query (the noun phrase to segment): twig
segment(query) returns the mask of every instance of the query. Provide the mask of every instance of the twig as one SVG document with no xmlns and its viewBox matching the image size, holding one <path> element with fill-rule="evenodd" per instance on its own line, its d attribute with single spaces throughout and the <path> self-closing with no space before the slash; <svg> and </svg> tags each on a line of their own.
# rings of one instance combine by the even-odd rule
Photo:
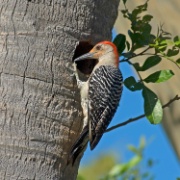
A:
<svg viewBox="0 0 180 180">
<path fill-rule="evenodd" d="M 123 58 L 125 59 L 120 60 L 120 63 L 126 62 L 132 65 L 133 63 L 132 64 L 129 60 L 134 58 L 138 56 L 142 56 L 146 55 L 151 56 L 149 55 L 154 56 L 157 54 L 149 53 L 143 53 L 145 52 L 149 49 L 151 48 L 148 48 L 146 49 L 140 53 L 135 55 L 128 58 Z M 180 69 L 180 67 L 176 62 L 162 54 L 163 55 L 159 54 L 158 55 L 159 57 L 164 58 L 165 58 L 175 64 L 177 67 L 178 68 Z"/>
<path fill-rule="evenodd" d="M 124 62 L 129 62 L 129 60 L 134 58 L 138 56 L 145 55 L 149 55 L 146 53 L 147 54 L 143 54 L 151 48 L 152 47 L 147 47 L 146 49 L 141 52 L 137 54 L 135 54 L 132 56 L 128 58 L 125 57 L 124 59 L 120 61 L 121 63 Z M 123 57 L 123 54 L 122 55 Z"/>
<path fill-rule="evenodd" d="M 180 96 L 177 95 L 167 103 L 162 106 L 162 108 L 166 108 L 167 107 L 172 103 L 177 100 L 180 100 Z"/>
<path fill-rule="evenodd" d="M 122 126 L 124 126 L 130 123 L 141 119 L 145 117 L 145 114 L 143 114 L 134 118 L 131 118 L 128 120 L 118 124 L 107 129 L 106 132 L 109 132 L 113 130 Z M 180 96 L 176 95 L 173 99 L 169 100 L 169 102 L 168 102 L 162 106 L 163 109 L 167 107 L 175 101 L 180 100 Z"/>
<path fill-rule="evenodd" d="M 137 54 L 137 56 L 142 55 L 152 47 L 147 47 L 146 49 L 141 52 L 142 53 Z"/>
</svg>

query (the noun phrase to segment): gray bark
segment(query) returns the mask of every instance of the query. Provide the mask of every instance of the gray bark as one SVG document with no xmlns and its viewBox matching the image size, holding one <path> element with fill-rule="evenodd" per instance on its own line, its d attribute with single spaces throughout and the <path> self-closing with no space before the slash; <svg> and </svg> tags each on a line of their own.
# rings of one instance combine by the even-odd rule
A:
<svg viewBox="0 0 180 180">
<path fill-rule="evenodd" d="M 119 0 L 102 0 L 100 1 L 92 0 L 0 0 L 0 179 L 51 179 L 55 180 L 64 179 L 76 179 L 80 157 L 74 166 L 67 165 L 67 159 L 70 148 L 81 131 L 82 119 L 82 112 L 80 104 L 79 92 L 76 85 L 75 79 L 71 76 L 72 72 L 72 59 L 77 41 L 83 40 L 91 40 L 92 43 L 111 38 L 111 30 L 116 17 Z"/>
</svg>

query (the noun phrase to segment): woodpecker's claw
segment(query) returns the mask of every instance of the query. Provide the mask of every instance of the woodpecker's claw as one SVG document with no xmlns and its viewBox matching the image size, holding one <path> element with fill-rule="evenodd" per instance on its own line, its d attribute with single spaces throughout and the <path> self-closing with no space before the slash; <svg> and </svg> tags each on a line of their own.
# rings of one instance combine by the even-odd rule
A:
<svg viewBox="0 0 180 180">
<path fill-rule="evenodd" d="M 74 77 L 75 75 L 75 73 L 74 72 L 69 76 Z"/>
<path fill-rule="evenodd" d="M 73 76 L 77 77 L 76 78 L 78 88 L 81 88 L 85 82 L 81 81 L 79 78 L 77 68 L 75 62 L 73 63 L 74 69 L 74 73 L 71 75 Z"/>
</svg>

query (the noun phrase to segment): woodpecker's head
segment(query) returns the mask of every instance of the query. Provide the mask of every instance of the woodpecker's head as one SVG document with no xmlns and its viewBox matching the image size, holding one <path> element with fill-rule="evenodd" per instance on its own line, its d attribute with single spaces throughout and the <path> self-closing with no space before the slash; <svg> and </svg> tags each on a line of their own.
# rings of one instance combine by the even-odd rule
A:
<svg viewBox="0 0 180 180">
<path fill-rule="evenodd" d="M 98 66 L 103 65 L 110 65 L 118 67 L 119 63 L 119 58 L 118 51 L 116 47 L 112 42 L 106 41 L 102 41 L 94 46 L 90 51 L 90 52 L 83 55 L 79 57 L 74 60 L 75 62 L 87 59 L 96 59 L 97 61 L 97 63 L 96 63 Z"/>
</svg>

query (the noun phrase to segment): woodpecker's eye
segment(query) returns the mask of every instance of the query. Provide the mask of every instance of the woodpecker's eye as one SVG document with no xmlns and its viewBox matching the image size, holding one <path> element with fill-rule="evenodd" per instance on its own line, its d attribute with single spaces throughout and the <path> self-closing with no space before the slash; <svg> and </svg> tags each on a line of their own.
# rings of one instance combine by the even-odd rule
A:
<svg viewBox="0 0 180 180">
<path fill-rule="evenodd" d="M 96 50 L 101 50 L 102 46 L 101 45 L 97 45 L 96 48 Z"/>
</svg>

